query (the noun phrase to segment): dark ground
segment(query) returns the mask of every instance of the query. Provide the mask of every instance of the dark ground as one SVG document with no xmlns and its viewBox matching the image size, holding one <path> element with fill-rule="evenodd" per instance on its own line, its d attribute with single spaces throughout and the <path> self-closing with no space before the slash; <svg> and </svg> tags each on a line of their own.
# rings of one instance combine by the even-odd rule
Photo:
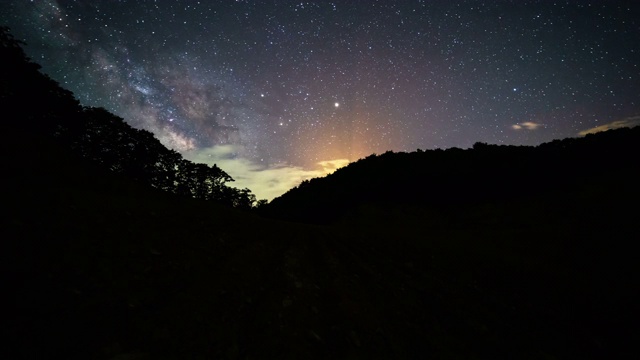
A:
<svg viewBox="0 0 640 360">
<path fill-rule="evenodd" d="M 39 72 L 36 64 L 30 63 L 6 28 L 0 27 L 0 66 L 1 153 L 0 283 L 4 306 L 0 324 L 0 359 L 221 359 L 281 358 L 594 359 L 634 358 L 631 344 L 640 337 L 637 324 L 638 252 L 639 169 L 637 160 L 640 128 L 540 145 L 537 149 L 476 144 L 473 151 L 457 149 L 375 156 L 356 162 L 326 178 L 308 182 L 268 205 L 260 214 L 307 221 L 294 223 L 153 190 L 150 185 L 200 185 L 206 182 L 176 172 L 170 153 L 151 135 L 131 128 L 121 119 L 91 118 L 70 93 Z M 144 168 L 153 170 L 154 180 L 143 186 L 124 174 L 144 178 Z M 127 169 L 119 175 L 105 171 L 108 166 Z"/>
<path fill-rule="evenodd" d="M 81 358 L 103 359 L 324 358 L 560 359 L 619 358 L 630 354 L 627 347 L 639 335 L 633 316 L 636 303 L 632 294 L 637 286 L 637 186 L 633 181 L 578 185 L 573 193 L 517 202 L 482 203 L 461 208 L 394 208 L 366 205 L 332 225 L 308 225 L 273 220 L 200 201 L 184 199 L 142 188 L 125 180 L 79 169 L 66 174 L 49 168 L 13 179 L 2 203 L 11 211 L 2 218 L 2 279 L 5 308 L 2 338 L 9 341 L 1 356 L 7 359 Z"/>
</svg>

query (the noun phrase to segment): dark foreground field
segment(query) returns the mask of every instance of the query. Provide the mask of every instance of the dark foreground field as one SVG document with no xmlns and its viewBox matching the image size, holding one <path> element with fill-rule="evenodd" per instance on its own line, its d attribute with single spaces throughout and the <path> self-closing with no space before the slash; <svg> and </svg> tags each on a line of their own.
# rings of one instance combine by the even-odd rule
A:
<svg viewBox="0 0 640 360">
<path fill-rule="evenodd" d="M 85 359 L 294 358 L 473 358 L 550 359 L 609 358 L 627 355 L 627 346 L 639 335 L 633 320 L 633 291 L 637 284 L 637 184 L 617 178 L 612 183 L 584 184 L 562 197 L 551 196 L 444 208 L 363 206 L 329 225 L 310 225 L 274 220 L 196 200 L 188 200 L 142 188 L 123 180 L 80 170 L 64 175 L 49 168 L 17 177 L 3 196 L 6 209 L 2 229 L 2 288 L 6 300 L 1 336 L 7 341 L 2 359 L 81 358 Z M 42 179 L 49 179 L 46 186 L 38 186 Z"/>
<path fill-rule="evenodd" d="M 191 163 L 162 145 L 150 132 L 132 128 L 124 120 L 102 109 L 82 107 L 72 94 L 37 69 L 5 27 L 0 27 L 0 79 L 1 143 L 0 288 L 4 305 L 0 325 L 0 359 L 310 359 L 336 358 L 545 359 L 634 358 L 630 347 L 640 336 L 637 325 L 638 233 L 640 127 L 610 131 L 577 139 L 557 140 L 537 147 L 499 146 L 477 143 L 471 148 L 370 155 L 322 179 L 307 181 L 266 205 L 253 208 L 255 198 L 249 190 L 227 187 L 232 178 L 216 166 Z"/>
</svg>

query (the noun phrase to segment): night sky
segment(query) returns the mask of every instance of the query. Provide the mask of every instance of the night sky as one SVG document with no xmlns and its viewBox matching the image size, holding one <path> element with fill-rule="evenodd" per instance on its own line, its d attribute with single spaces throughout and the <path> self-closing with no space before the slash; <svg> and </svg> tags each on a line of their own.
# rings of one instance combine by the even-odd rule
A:
<svg viewBox="0 0 640 360">
<path fill-rule="evenodd" d="M 75 94 L 83 105 L 104 107 L 136 127 L 151 130 L 161 142 L 195 161 L 216 163 L 238 181 L 233 185 L 250 188 L 260 198 L 273 198 L 307 178 L 324 175 L 334 168 L 376 152 L 457 147 L 468 148 L 478 141 L 499 144 L 534 145 L 557 138 L 574 137 L 594 128 L 603 129 L 640 123 L 640 1 L 419 1 L 253 1 L 249 0 L 197 1 L 27 1 L 7 0 L 0 2 L 0 25 L 10 26 L 15 37 L 27 41 L 26 53 L 49 75 Z"/>
</svg>

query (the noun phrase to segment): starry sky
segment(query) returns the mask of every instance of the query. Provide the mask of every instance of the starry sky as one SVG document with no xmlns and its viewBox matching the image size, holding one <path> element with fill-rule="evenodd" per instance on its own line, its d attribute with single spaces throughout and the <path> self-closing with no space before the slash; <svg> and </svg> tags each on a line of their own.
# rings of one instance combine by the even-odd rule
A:
<svg viewBox="0 0 640 360">
<path fill-rule="evenodd" d="M 27 41 L 26 53 L 49 75 L 75 94 L 83 105 L 105 107 L 135 127 L 151 130 L 162 143 L 196 162 L 215 163 L 237 180 L 234 186 L 251 188 L 258 198 L 272 199 L 307 178 L 325 175 L 336 168 L 373 153 L 454 147 L 467 148 L 479 141 L 496 144 L 534 145 L 558 138 L 573 137 L 608 128 L 640 124 L 640 1 L 525 1 L 404 0 L 280 1 L 229 0 L 209 1 L 130 0 L 78 1 L 64 0 L 0 1 L 0 24 L 10 26 L 15 37 Z"/>
</svg>

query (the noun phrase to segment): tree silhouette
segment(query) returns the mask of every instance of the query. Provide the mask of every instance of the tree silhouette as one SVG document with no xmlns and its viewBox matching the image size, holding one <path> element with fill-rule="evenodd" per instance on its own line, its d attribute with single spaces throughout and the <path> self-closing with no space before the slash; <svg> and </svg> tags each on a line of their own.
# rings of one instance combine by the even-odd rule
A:
<svg viewBox="0 0 640 360">
<path fill-rule="evenodd" d="M 380 155 L 373 154 L 350 164 L 327 177 L 305 180 L 297 187 L 270 202 L 261 211 L 277 217 L 306 222 L 330 222 L 339 219 L 346 214 L 356 212 L 360 207 L 375 206 L 386 209 L 421 208 L 432 208 L 444 211 L 487 202 L 504 202 L 527 201 L 551 194 L 560 199 L 581 184 L 605 182 L 608 176 L 626 178 L 639 172 L 637 162 L 630 157 L 638 151 L 637 146 L 640 142 L 640 126 L 632 129 L 612 130 L 579 138 L 556 140 L 535 147 L 494 145 L 480 142 L 474 144 L 472 149 L 453 148 L 445 150 L 433 150 L 399 153 L 388 151 Z"/>
<path fill-rule="evenodd" d="M 3 146 L 14 149 L 27 139 L 39 144 L 29 149 L 35 152 L 46 152 L 52 141 L 65 148 L 71 153 L 106 170 L 123 175 L 133 180 L 164 191 L 195 198 L 215 201 L 231 206 L 246 209 L 252 207 L 256 199 L 249 189 L 234 189 L 226 185 L 234 179 L 216 165 L 196 164 L 182 158 L 180 154 L 163 146 L 150 131 L 132 128 L 124 119 L 102 108 L 82 107 L 70 91 L 63 89 L 58 83 L 39 71 L 41 67 L 29 60 L 22 48 L 24 43 L 14 38 L 7 27 L 0 27 L 0 55 L 4 63 L 0 70 L 0 102 L 4 113 L 10 116 L 2 125 L 4 131 L 14 135 Z M 26 107 L 22 104 L 33 104 Z"/>
</svg>

